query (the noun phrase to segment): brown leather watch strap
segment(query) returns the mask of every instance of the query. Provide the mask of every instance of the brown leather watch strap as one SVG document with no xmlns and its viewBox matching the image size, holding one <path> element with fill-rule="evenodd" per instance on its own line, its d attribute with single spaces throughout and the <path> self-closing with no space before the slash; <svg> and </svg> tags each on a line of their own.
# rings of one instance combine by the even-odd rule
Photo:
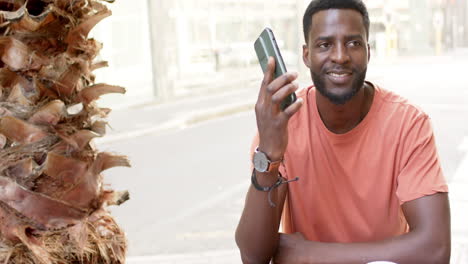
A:
<svg viewBox="0 0 468 264">
<path fill-rule="evenodd" d="M 282 159 L 277 161 L 271 162 L 269 164 L 269 168 L 268 166 L 267 172 L 270 172 L 274 170 L 278 169 L 282 161 Z"/>
</svg>

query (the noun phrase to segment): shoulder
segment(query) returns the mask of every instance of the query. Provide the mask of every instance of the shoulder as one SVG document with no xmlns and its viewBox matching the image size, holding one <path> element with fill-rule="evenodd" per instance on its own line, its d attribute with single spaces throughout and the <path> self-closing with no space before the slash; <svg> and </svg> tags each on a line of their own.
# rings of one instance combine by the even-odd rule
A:
<svg viewBox="0 0 468 264">
<path fill-rule="evenodd" d="M 376 100 L 380 100 L 380 105 L 379 110 L 386 118 L 395 119 L 408 122 L 427 119 L 429 117 L 427 113 L 421 108 L 406 98 L 392 91 L 383 88 L 377 85 L 374 85 L 376 90 Z"/>
<path fill-rule="evenodd" d="M 407 99 L 391 91 L 376 86 L 376 99 L 380 101 L 380 106 L 374 119 L 373 127 L 385 134 L 387 139 L 391 142 L 398 142 L 402 147 L 406 147 L 419 144 L 420 140 L 432 139 L 433 131 L 429 116 L 424 110 Z"/>
</svg>

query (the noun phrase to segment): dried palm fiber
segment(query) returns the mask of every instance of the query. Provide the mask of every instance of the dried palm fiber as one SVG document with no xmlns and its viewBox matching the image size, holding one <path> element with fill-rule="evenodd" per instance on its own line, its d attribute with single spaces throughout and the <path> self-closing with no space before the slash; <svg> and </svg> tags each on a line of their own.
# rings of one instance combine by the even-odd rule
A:
<svg viewBox="0 0 468 264">
<path fill-rule="evenodd" d="M 126 157 L 97 151 L 90 142 L 93 138 L 103 136 L 105 132 L 105 118 L 111 109 L 98 108 L 95 100 L 105 93 L 125 93 L 122 87 L 94 83 L 93 70 L 107 65 L 107 63 L 94 61 L 102 45 L 93 39 L 88 38 L 89 31 L 100 21 L 111 14 L 104 3 L 94 0 L 0 0 L 0 263 L 125 263 L 126 241 L 124 234 L 105 208 L 110 205 L 119 204 L 128 199 L 128 191 L 119 192 L 104 189 L 101 172 L 114 166 L 130 166 Z"/>
</svg>

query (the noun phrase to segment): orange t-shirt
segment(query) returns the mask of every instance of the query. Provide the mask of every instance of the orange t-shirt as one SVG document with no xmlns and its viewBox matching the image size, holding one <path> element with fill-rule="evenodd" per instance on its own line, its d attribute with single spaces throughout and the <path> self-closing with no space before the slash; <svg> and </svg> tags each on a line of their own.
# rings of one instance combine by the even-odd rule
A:
<svg viewBox="0 0 468 264">
<path fill-rule="evenodd" d="M 407 222 L 400 207 L 402 203 L 438 192 L 449 192 L 441 169 L 437 153 L 432 129 L 427 115 L 398 95 L 374 85 L 375 91 L 372 105 L 366 117 L 354 129 L 344 134 L 334 134 L 326 128 L 318 113 L 316 102 L 316 90 L 312 87 L 299 91 L 297 95 L 304 100 L 303 106 L 290 120 L 288 125 L 289 142 L 280 171 L 288 180 L 299 176 L 299 181 L 290 183 L 282 218 L 283 231 L 287 233 L 301 232 L 308 240 L 327 242 L 359 242 L 381 240 L 407 232 Z M 258 134 L 252 146 L 256 147 L 258 143 Z"/>
</svg>

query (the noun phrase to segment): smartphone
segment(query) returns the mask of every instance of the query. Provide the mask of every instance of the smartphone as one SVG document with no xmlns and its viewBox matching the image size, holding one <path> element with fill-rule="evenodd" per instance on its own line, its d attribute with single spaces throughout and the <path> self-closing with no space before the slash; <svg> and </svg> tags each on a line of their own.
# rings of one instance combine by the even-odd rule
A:
<svg viewBox="0 0 468 264">
<path fill-rule="evenodd" d="M 257 39 L 254 44 L 255 51 L 257 55 L 259 62 L 264 74 L 267 69 L 268 59 L 271 55 L 275 60 L 275 79 L 280 76 L 287 72 L 285 63 L 284 62 L 279 49 L 272 30 L 269 28 L 265 28 Z M 289 95 L 281 102 L 280 107 L 283 111 L 290 105 L 295 102 L 297 98 L 294 92 Z"/>
</svg>

